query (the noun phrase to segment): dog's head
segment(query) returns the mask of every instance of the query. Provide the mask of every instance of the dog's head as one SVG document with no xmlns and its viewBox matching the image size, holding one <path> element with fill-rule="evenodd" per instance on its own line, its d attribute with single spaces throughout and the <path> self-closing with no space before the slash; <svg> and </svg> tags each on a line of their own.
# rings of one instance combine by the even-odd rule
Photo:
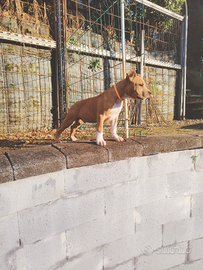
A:
<svg viewBox="0 0 203 270">
<path fill-rule="evenodd" d="M 130 71 L 127 75 L 126 79 L 127 83 L 128 86 L 126 90 L 126 94 L 130 97 L 134 99 L 137 99 L 144 100 L 150 97 L 151 93 L 146 87 L 146 84 L 144 80 L 139 73 L 137 75 L 135 71 Z"/>
</svg>

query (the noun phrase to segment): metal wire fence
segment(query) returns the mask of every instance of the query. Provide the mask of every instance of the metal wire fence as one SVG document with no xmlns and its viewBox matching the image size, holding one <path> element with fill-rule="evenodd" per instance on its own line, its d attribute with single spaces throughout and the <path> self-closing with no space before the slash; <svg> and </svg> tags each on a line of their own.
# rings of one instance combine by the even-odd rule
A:
<svg viewBox="0 0 203 270">
<path fill-rule="evenodd" d="M 94 96 L 99 94 L 123 78 L 122 75 L 122 59 L 121 26 L 120 1 L 107 1 L 100 3 L 97 1 L 86 1 L 68 0 L 67 29 L 67 43 L 63 53 L 65 56 L 64 61 L 66 61 L 67 91 L 66 90 L 67 107 L 82 99 Z M 178 88 L 177 79 L 180 68 L 180 45 L 181 21 L 177 19 L 166 16 L 136 1 L 125 1 L 125 35 L 126 71 L 135 70 L 140 74 L 141 50 L 141 30 L 145 30 L 145 37 L 144 41 L 145 51 L 144 58 L 145 62 L 144 71 L 144 76 L 149 89 L 152 91 L 153 97 L 148 104 L 143 102 L 141 112 L 141 123 L 147 125 L 150 123 L 154 123 L 173 120 L 175 108 L 175 94 Z M 136 125 L 138 122 L 138 103 L 135 101 L 128 101 L 129 117 L 129 124 L 131 125 L 133 132 L 138 129 Z M 124 128 L 123 110 L 119 118 L 119 125 L 122 133 Z"/>
<path fill-rule="evenodd" d="M 50 50 L 42 49 L 38 49 L 28 46 L 24 46 L 2 43 L 1 41 L 0 46 L 0 111 L 1 115 L 0 120 L 0 133 L 8 133 L 36 129 L 46 126 L 52 126 L 52 113 L 51 115 L 52 104 L 51 55 Z"/>
<path fill-rule="evenodd" d="M 102 2 L 86 0 L 55 0 L 53 7 L 38 5 L 36 0 L 31 4 L 27 2 L 18 0 L 8 0 L 4 3 L 13 3 L 9 11 L 6 5 L 0 10 L 0 26 L 9 33 L 0 31 L 1 36 L 12 34 L 13 42 L 1 41 L 0 48 L 0 83 L 1 105 L 0 133 L 39 128 L 53 125 L 52 105 L 55 104 L 54 111 L 60 106 L 64 115 L 70 106 L 79 100 L 98 95 L 117 82 L 123 79 L 122 63 L 123 59 L 122 50 L 121 16 L 120 1 L 107 0 Z M 147 126 L 146 134 L 150 123 L 169 121 L 173 119 L 176 108 L 176 99 L 178 91 L 181 72 L 181 45 L 182 17 L 154 8 L 151 2 L 145 0 L 125 1 L 125 46 L 126 72 L 136 70 L 138 74 L 142 72 L 147 84 L 153 95 L 149 102 L 141 104 L 130 99 L 127 105 L 129 113 L 128 120 L 130 127 L 130 132 L 134 134 L 143 130 L 143 126 L 139 129 L 137 125 L 140 117 L 141 124 Z M 45 41 L 41 40 L 39 45 L 29 46 L 29 35 L 24 42 L 18 33 L 46 37 L 50 33 L 47 21 L 49 17 L 53 15 L 53 9 L 58 20 L 57 29 L 58 36 L 57 43 L 58 58 L 62 71 L 57 78 L 53 61 L 51 49 L 45 49 Z M 119 131 L 124 134 L 124 109 L 119 116 Z M 59 80 L 59 92 L 52 90 L 52 83 L 56 85 Z M 85 131 L 93 126 L 85 124 L 80 128 Z M 141 36 L 141 32 L 145 32 L 143 44 Z M 63 47 L 58 47 L 63 39 Z M 142 54 L 141 50 L 143 45 L 145 50 Z M 22 23 L 16 25 L 17 20 Z M 142 60 L 144 60 L 144 67 L 142 67 Z M 53 21 L 48 24 L 53 26 Z M 60 79 L 63 80 L 60 87 Z M 64 25 L 60 24 L 62 20 Z"/>
<path fill-rule="evenodd" d="M 0 32 L 1 36 L 0 49 L 0 133 L 10 133 L 20 131 L 25 131 L 35 129 L 39 129 L 43 127 L 52 127 L 52 73 L 51 67 L 52 53 L 50 48 L 46 49 L 48 40 L 40 40 L 40 38 L 50 38 L 50 26 L 49 22 L 50 14 L 50 7 L 45 4 L 41 5 L 35 0 L 31 1 L 11 0 L 1 0 L 0 17 Z M 35 46 L 40 43 L 41 46 Z"/>
</svg>

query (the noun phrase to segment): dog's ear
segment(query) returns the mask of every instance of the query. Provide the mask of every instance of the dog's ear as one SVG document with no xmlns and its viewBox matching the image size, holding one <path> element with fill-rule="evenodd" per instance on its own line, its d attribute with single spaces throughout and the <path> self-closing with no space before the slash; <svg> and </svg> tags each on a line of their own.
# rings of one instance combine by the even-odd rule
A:
<svg viewBox="0 0 203 270">
<path fill-rule="evenodd" d="M 145 81 L 144 77 L 141 76 L 141 74 L 138 74 L 136 75 L 143 79 L 143 81 Z"/>
<path fill-rule="evenodd" d="M 132 70 L 133 71 L 128 72 L 126 79 L 132 82 L 136 76 L 137 76 L 136 71 Z"/>
</svg>

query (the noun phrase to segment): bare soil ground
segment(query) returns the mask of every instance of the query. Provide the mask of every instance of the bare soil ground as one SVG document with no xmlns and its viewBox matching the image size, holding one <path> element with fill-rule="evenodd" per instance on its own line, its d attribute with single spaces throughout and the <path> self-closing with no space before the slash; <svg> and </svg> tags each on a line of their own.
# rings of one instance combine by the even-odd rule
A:
<svg viewBox="0 0 203 270">
<path fill-rule="evenodd" d="M 51 129 L 46 128 L 39 130 L 35 130 L 24 132 L 9 133 L 5 134 L 0 134 L 0 152 L 5 152 L 12 149 L 17 149 L 22 148 L 39 146 L 44 145 L 50 145 L 54 142 L 54 138 L 56 129 Z M 131 138 L 142 135 L 143 136 L 158 135 L 180 133 L 198 133 L 203 134 L 203 119 L 193 120 L 188 120 L 190 119 L 182 121 L 174 121 L 166 123 L 160 124 L 156 124 L 147 126 L 135 127 L 130 127 L 129 130 L 130 136 Z M 94 129 L 79 130 L 75 136 L 80 140 L 95 140 L 96 133 Z M 62 133 L 61 137 L 61 141 L 69 141 L 69 128 Z M 111 138 L 110 130 L 105 130 L 104 138 Z M 125 134 L 123 129 L 119 131 L 120 135 Z"/>
</svg>

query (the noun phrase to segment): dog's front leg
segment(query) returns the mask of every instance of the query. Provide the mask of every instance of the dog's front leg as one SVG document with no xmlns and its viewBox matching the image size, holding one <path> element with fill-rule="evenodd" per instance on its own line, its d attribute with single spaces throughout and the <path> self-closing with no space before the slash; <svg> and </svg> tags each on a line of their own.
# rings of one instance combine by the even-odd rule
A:
<svg viewBox="0 0 203 270">
<path fill-rule="evenodd" d="M 121 142 L 119 141 L 123 141 L 125 140 L 121 137 L 117 135 L 117 124 L 118 118 L 117 117 L 110 122 L 111 126 L 111 130 L 112 138 L 115 140 Z"/>
<path fill-rule="evenodd" d="M 97 118 L 97 126 L 96 137 L 96 141 L 97 145 L 104 146 L 106 145 L 106 143 L 103 138 L 103 125 L 104 119 L 103 115 L 98 115 Z"/>
</svg>

